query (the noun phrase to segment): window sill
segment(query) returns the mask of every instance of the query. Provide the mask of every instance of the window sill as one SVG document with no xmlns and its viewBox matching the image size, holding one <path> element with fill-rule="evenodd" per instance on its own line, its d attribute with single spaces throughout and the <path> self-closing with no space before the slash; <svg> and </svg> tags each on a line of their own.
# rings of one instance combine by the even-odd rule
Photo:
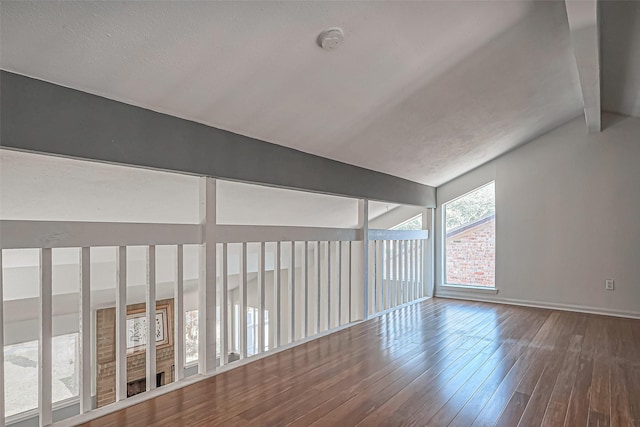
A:
<svg viewBox="0 0 640 427">
<path fill-rule="evenodd" d="M 476 286 L 472 286 L 451 284 L 443 284 L 438 286 L 438 289 L 448 292 L 460 293 L 469 292 L 475 292 L 489 294 L 498 294 L 498 289 L 494 287 L 494 288 Z"/>
</svg>

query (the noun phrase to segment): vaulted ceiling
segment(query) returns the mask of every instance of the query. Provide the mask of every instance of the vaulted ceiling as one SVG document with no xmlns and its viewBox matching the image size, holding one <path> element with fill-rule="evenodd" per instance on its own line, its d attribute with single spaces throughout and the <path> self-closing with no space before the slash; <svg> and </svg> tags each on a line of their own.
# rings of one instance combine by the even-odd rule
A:
<svg viewBox="0 0 640 427">
<path fill-rule="evenodd" d="M 109 2 L 1 1 L 1 68 L 300 150 L 435 186 L 443 183 L 583 113 L 583 100 L 564 1 L 513 1 L 355 2 Z M 640 116 L 640 2 L 601 2 L 602 104 L 605 110 Z M 320 31 L 335 26 L 344 29 L 344 43 L 333 51 L 322 50 L 315 42 Z"/>
</svg>

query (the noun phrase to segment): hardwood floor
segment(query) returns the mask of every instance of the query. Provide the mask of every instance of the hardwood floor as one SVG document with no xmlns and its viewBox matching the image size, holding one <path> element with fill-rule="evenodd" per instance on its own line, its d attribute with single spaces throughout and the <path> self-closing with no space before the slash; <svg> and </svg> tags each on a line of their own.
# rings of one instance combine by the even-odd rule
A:
<svg viewBox="0 0 640 427">
<path fill-rule="evenodd" d="M 531 308 L 434 298 L 380 317 L 98 419 L 88 424 L 92 426 L 285 426 L 397 426 L 401 425 L 434 426 L 640 426 L 640 320 L 635 320 Z"/>
</svg>

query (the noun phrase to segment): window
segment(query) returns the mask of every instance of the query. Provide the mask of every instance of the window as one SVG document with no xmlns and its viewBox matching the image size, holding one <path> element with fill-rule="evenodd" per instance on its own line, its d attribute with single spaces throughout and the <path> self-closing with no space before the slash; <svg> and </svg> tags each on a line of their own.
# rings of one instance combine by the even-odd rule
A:
<svg viewBox="0 0 640 427">
<path fill-rule="evenodd" d="M 422 230 L 422 214 L 420 214 L 403 222 L 391 228 L 391 230 Z"/>
<path fill-rule="evenodd" d="M 5 392 L 5 409 L 7 417 L 27 411 L 36 409 L 38 405 L 38 340 L 4 346 Z M 54 403 L 79 396 L 79 333 L 65 335 L 57 336 L 52 338 L 52 359 L 53 363 L 52 380 L 52 399 Z"/>
<path fill-rule="evenodd" d="M 489 288 L 495 288 L 495 183 L 492 182 L 443 205 L 444 206 L 445 240 L 445 284 L 471 286 Z"/>
<path fill-rule="evenodd" d="M 249 306 L 247 309 L 247 355 L 249 356 L 254 355 L 259 353 L 258 348 L 259 350 L 258 339 L 259 335 L 258 331 L 259 309 L 254 307 Z M 237 325 L 235 329 L 235 342 L 238 348 L 241 338 L 240 335 L 240 326 L 239 328 L 240 320 L 239 316 L 240 314 L 240 306 L 236 304 L 234 308 L 235 324 Z M 269 336 L 269 311 L 265 309 L 264 316 L 264 322 L 265 338 Z M 265 339 L 265 351 L 269 351 L 268 343 L 268 339 Z M 239 353 L 239 348 L 236 349 Z"/>
<path fill-rule="evenodd" d="M 185 361 L 187 364 L 198 361 L 198 310 L 185 311 Z"/>
<path fill-rule="evenodd" d="M 185 330 L 185 363 L 188 364 L 193 363 L 198 361 L 198 309 L 194 310 L 185 311 L 185 322 L 184 326 Z M 220 353 L 220 308 L 216 306 L 216 314 L 217 318 L 216 327 L 216 356 L 219 357 Z"/>
<path fill-rule="evenodd" d="M 185 361 L 188 364 L 198 361 L 198 310 L 185 311 L 185 350 L 186 354 Z M 253 307 L 247 307 L 247 351 L 248 355 L 258 354 L 258 309 Z M 220 341 L 221 337 L 220 330 L 220 318 L 219 307 L 217 307 L 217 316 L 216 329 L 217 333 L 216 344 L 216 348 L 217 356 L 220 357 Z M 269 337 L 269 312 L 265 309 L 264 320 L 265 337 Z M 236 325 L 239 325 L 239 305 L 234 305 L 234 313 Z M 239 326 L 236 330 L 236 342 L 239 343 L 240 339 L 239 330 Z M 265 351 L 268 351 L 268 343 L 265 339 Z"/>
</svg>

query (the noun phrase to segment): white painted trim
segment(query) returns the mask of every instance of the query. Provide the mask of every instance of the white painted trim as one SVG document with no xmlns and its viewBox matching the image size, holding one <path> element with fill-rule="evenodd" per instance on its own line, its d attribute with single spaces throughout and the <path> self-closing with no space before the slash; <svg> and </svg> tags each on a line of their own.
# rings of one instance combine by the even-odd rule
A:
<svg viewBox="0 0 640 427">
<path fill-rule="evenodd" d="M 440 298 L 444 298 L 475 301 L 511 305 L 522 306 L 554 310 L 575 312 L 589 314 L 611 316 L 636 319 L 640 319 L 640 312 L 620 310 L 606 309 L 594 307 L 578 305 L 566 304 L 550 303 L 526 300 L 488 297 L 483 297 L 478 295 L 466 294 L 468 295 L 456 294 L 440 293 L 435 297 Z"/>
<path fill-rule="evenodd" d="M 4 307 L 3 298 L 3 274 L 2 251 L 0 248 L 0 347 L 3 351 L 0 351 L 0 427 L 5 427 L 5 402 L 4 395 L 5 397 L 4 384 L 4 320 L 3 305 Z"/>
<path fill-rule="evenodd" d="M 145 353 L 146 361 L 145 369 L 146 373 L 146 392 L 156 388 L 156 336 L 155 332 L 156 316 L 156 250 L 155 246 L 151 245 L 147 247 L 147 259 L 146 302 L 145 306 L 147 327 L 146 349 Z"/>
<path fill-rule="evenodd" d="M 220 317 L 221 325 L 220 323 L 221 342 L 220 340 L 221 349 L 220 366 L 224 366 L 228 363 L 229 345 L 229 325 L 228 318 L 229 314 L 228 287 L 228 244 L 223 242 L 222 247 L 222 293 L 222 299 L 220 313 Z"/>
<path fill-rule="evenodd" d="M 317 315 L 316 334 L 320 332 L 321 328 L 321 242 L 317 241 L 316 251 L 317 259 L 316 269 L 317 271 Z"/>
<path fill-rule="evenodd" d="M 265 281 L 266 259 L 265 243 L 261 241 L 260 246 L 259 268 L 260 274 L 259 281 L 260 291 L 259 313 L 258 330 L 259 334 L 258 339 L 258 353 L 264 353 L 265 349 L 265 329 L 264 324 L 265 304 L 266 290 Z"/>
<path fill-rule="evenodd" d="M 331 329 L 331 311 L 332 313 L 331 306 L 331 245 L 332 241 L 327 241 L 327 329 Z"/>
<path fill-rule="evenodd" d="M 180 381 L 184 379 L 185 361 L 185 339 L 184 320 L 185 316 L 184 305 L 184 248 L 181 244 L 176 246 L 176 275 L 174 285 L 174 337 L 175 346 L 174 353 L 174 371 L 175 381 Z"/>
<path fill-rule="evenodd" d="M 90 294 L 91 290 L 90 275 L 90 247 L 82 247 L 80 250 L 80 320 L 79 328 L 80 344 L 80 370 L 79 393 L 80 413 L 84 413 L 92 409 L 91 386 L 91 336 L 92 331 L 91 326 L 91 311 Z"/>
<path fill-rule="evenodd" d="M 201 241 L 201 229 L 199 225 L 181 224 L 125 223 L 88 222 L 44 221 L 0 220 L 0 227 L 1 233 L 0 244 L 2 249 L 41 248 L 84 247 L 152 245 L 197 244 Z"/>
<path fill-rule="evenodd" d="M 48 248 L 44 248 L 40 250 L 40 307 L 39 314 L 40 320 L 40 334 L 38 344 L 39 353 L 38 362 L 39 373 L 38 378 L 38 390 L 39 426 L 47 426 L 52 424 L 52 319 L 52 249 Z"/>
<path fill-rule="evenodd" d="M 231 243 L 254 242 L 300 241 L 310 241 L 314 240 L 329 241 L 351 241 L 357 239 L 357 229 L 337 228 L 309 227 L 263 226 L 233 225 L 217 225 L 217 241 Z"/>
<path fill-rule="evenodd" d="M 398 240 L 403 241 L 412 240 L 429 239 L 429 230 L 390 230 L 372 229 L 368 229 L 368 240 Z"/>
<path fill-rule="evenodd" d="M 391 276 L 391 271 L 392 273 L 391 266 L 391 241 L 385 240 L 384 242 L 386 254 L 386 271 L 385 269 L 386 277 L 385 281 L 386 285 L 385 300 L 385 304 L 384 309 L 389 309 L 392 305 L 392 299 Z"/>
<path fill-rule="evenodd" d="M 304 244 L 305 259 L 304 282 L 304 301 L 305 307 L 304 330 L 304 336 L 305 338 L 310 335 L 309 330 L 309 248 L 308 241 L 305 241 Z"/>
<path fill-rule="evenodd" d="M 368 319 L 369 315 L 369 230 L 368 226 L 369 220 L 369 204 L 367 199 L 358 199 L 358 218 L 359 238 L 362 242 L 362 257 L 363 261 L 361 266 L 362 270 L 363 290 L 362 294 L 363 298 L 363 320 Z"/>
<path fill-rule="evenodd" d="M 296 272 L 295 263 L 295 241 L 291 241 L 291 260 L 289 272 L 291 289 L 290 294 L 290 307 L 291 311 L 290 320 L 290 339 L 292 343 L 295 339 L 295 326 L 296 322 L 295 309 L 295 270 Z"/>
<path fill-rule="evenodd" d="M 199 336 L 198 358 L 199 374 L 208 373 L 216 369 L 216 298 L 217 282 L 216 271 L 217 265 L 216 228 L 216 179 L 207 177 L 200 178 L 199 194 L 200 228 L 201 233 L 200 260 L 199 300 L 198 304 L 199 316 L 198 328 Z"/>
<path fill-rule="evenodd" d="M 247 243 L 243 241 L 242 246 L 241 276 L 240 297 L 240 314 L 239 318 L 240 336 L 240 341 L 239 345 L 240 349 L 240 355 L 241 359 L 245 359 L 248 355 L 247 349 L 248 345 L 247 340 L 247 311 L 248 307 L 247 300 L 248 296 L 247 292 L 248 284 L 248 259 L 247 261 L 248 253 Z"/>
<path fill-rule="evenodd" d="M 470 292 L 471 293 L 492 294 L 496 294 L 500 291 L 496 288 L 487 288 L 476 286 L 472 286 L 452 284 L 445 284 L 439 285 L 436 289 L 436 296 L 439 296 L 444 293 L 456 294 L 457 293 L 462 293 L 462 294 Z"/>
<path fill-rule="evenodd" d="M 127 399 L 127 359 L 126 352 L 127 348 L 126 331 L 127 299 L 127 246 L 121 246 L 117 248 L 117 273 L 116 296 L 116 357 L 116 401 L 123 401 Z"/>
<path fill-rule="evenodd" d="M 342 268 L 343 260 L 343 242 L 338 242 L 338 326 L 342 325 L 342 283 L 342 278 L 343 272 Z"/>
<path fill-rule="evenodd" d="M 276 297 L 276 314 L 275 318 L 276 346 L 279 348 L 281 345 L 281 278 L 282 274 L 281 253 L 281 243 L 279 240 L 276 244 L 276 264 L 274 270 L 276 274 L 276 287 L 275 291 Z"/>
</svg>

